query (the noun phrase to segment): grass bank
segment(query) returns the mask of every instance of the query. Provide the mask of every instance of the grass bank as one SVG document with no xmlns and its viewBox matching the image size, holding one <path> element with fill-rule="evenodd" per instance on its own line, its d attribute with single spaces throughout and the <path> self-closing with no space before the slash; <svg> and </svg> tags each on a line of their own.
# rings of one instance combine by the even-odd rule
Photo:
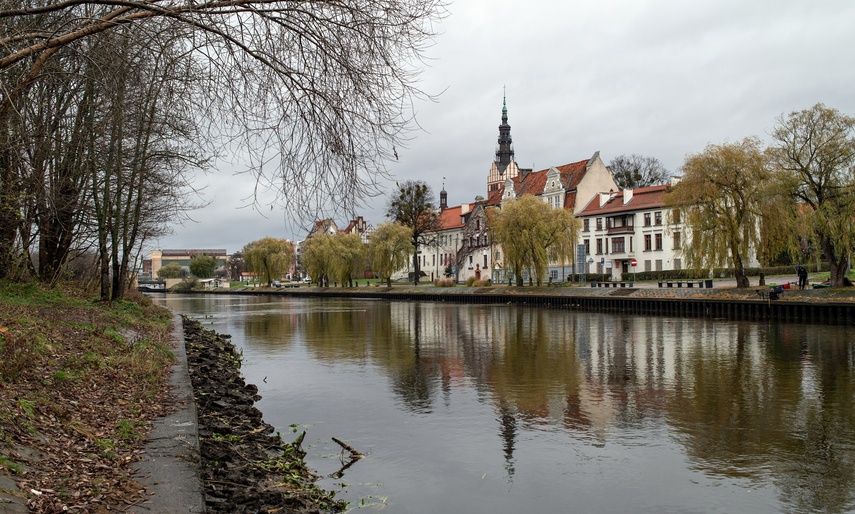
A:
<svg viewBox="0 0 855 514">
<path fill-rule="evenodd" d="M 174 358 L 169 342 L 170 314 L 142 295 L 131 295 L 129 300 L 102 304 L 93 295 L 66 284 L 49 290 L 36 283 L 23 284 L 0 281 L 0 460 L 0 474 L 16 480 L 18 490 L 8 487 L 0 491 L 11 501 L 24 502 L 34 511 L 84 510 L 94 512 L 120 510 L 143 499 L 143 488 L 131 478 L 130 464 L 140 452 L 152 420 L 166 411 L 169 398 L 165 375 Z"/>
</svg>

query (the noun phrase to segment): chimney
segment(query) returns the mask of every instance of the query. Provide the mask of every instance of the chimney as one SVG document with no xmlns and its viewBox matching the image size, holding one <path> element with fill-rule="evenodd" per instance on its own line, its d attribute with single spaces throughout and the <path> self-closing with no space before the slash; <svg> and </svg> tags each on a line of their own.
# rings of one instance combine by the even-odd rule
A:
<svg viewBox="0 0 855 514">
<path fill-rule="evenodd" d="M 623 205 L 626 205 L 632 200 L 633 196 L 633 189 L 625 189 L 623 192 Z"/>
<path fill-rule="evenodd" d="M 607 192 L 601 192 L 598 194 L 599 198 L 599 207 L 602 208 L 611 198 L 611 194 L 613 193 Z"/>
</svg>

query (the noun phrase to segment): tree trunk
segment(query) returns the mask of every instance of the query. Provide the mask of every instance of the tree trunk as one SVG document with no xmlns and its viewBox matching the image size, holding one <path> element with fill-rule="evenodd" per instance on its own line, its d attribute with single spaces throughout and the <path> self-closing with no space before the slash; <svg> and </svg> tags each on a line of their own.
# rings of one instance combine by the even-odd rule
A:
<svg viewBox="0 0 855 514">
<path fill-rule="evenodd" d="M 420 271 L 419 273 L 418 252 L 418 242 L 414 240 L 413 244 L 414 248 L 413 262 L 414 270 L 414 285 L 418 286 L 419 282 L 419 278 Z"/>
<path fill-rule="evenodd" d="M 835 253 L 833 243 L 825 237 L 823 235 L 821 241 L 822 252 L 825 259 L 829 264 L 830 276 L 830 287 L 843 287 L 848 265 L 848 260 L 846 257 L 838 258 Z"/>
</svg>

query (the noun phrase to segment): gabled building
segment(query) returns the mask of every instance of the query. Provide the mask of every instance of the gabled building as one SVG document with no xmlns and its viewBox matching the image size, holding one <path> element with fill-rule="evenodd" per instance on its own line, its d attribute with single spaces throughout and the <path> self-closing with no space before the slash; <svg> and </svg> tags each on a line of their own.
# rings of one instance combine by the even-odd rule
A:
<svg viewBox="0 0 855 514">
<path fill-rule="evenodd" d="M 447 193 L 444 187 L 440 194 L 440 210 L 437 221 L 437 229 L 430 234 L 431 239 L 430 243 L 421 247 L 419 251 L 420 267 L 426 278 L 433 280 L 437 278 L 452 278 L 458 281 L 465 281 L 472 277 L 479 279 L 490 278 L 491 250 L 483 198 L 479 196 L 474 202 L 452 207 L 447 207 Z"/>
<path fill-rule="evenodd" d="M 562 208 L 570 210 L 577 215 L 591 197 L 601 191 L 616 190 L 617 186 L 611 173 L 600 158 L 599 152 L 595 152 L 590 159 L 553 167 L 535 172 L 525 172 L 514 178 L 507 178 L 503 184 L 501 202 L 512 200 L 528 194 L 540 197 L 553 209 Z"/>
<path fill-rule="evenodd" d="M 488 207 L 500 207 L 506 202 L 512 201 L 525 195 L 533 195 L 539 197 L 553 209 L 568 209 L 578 216 L 580 211 L 587 205 L 589 199 L 602 191 L 616 190 L 617 186 L 610 171 L 605 165 L 600 157 L 599 152 L 595 152 L 589 159 L 559 166 L 555 166 L 535 172 L 523 172 L 519 176 L 505 179 L 504 184 L 490 196 L 485 204 Z M 551 262 L 548 269 L 548 275 L 553 281 L 565 280 L 570 263 Z M 497 247 L 493 249 L 494 264 L 493 281 L 507 281 L 503 271 L 505 267 L 501 257 L 501 248 Z M 576 267 L 581 271 L 582 262 Z"/>
<path fill-rule="evenodd" d="M 364 244 L 368 244 L 371 234 L 374 230 L 374 227 L 365 221 L 361 215 L 355 219 L 350 221 L 349 224 L 340 232 L 347 234 L 359 234 L 361 237 Z"/>
</svg>

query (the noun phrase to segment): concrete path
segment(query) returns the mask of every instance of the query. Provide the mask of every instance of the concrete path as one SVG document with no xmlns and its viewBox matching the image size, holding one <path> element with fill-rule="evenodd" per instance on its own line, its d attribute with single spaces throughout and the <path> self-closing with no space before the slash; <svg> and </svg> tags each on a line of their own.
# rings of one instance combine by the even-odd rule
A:
<svg viewBox="0 0 855 514">
<path fill-rule="evenodd" d="M 176 410 L 169 415 L 156 421 L 140 460 L 134 464 L 135 479 L 146 487 L 150 495 L 146 501 L 128 508 L 126 512 L 137 513 L 205 513 L 204 491 L 200 473 L 200 459 L 196 407 L 187 364 L 183 330 L 180 316 L 173 314 L 172 330 L 175 343 L 176 363 L 173 367 L 170 379 Z"/>
</svg>

